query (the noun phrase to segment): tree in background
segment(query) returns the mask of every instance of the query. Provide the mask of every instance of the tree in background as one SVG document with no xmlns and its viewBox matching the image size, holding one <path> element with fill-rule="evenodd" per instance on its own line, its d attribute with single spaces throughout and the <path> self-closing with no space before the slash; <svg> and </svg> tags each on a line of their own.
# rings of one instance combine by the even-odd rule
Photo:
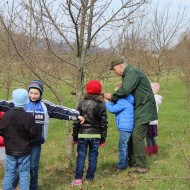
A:
<svg viewBox="0 0 190 190">
<path fill-rule="evenodd" d="M 153 9 L 151 7 L 144 12 L 141 17 L 137 17 L 134 13 L 130 15 L 130 25 L 127 25 L 121 37 L 121 41 L 120 50 L 125 57 L 133 64 L 141 68 L 150 78 L 152 80 L 159 82 L 162 74 L 166 73 L 169 78 L 169 73 L 173 70 L 174 66 L 171 56 L 171 52 L 175 47 L 177 42 L 180 37 L 182 32 L 186 30 L 188 19 L 185 15 L 185 9 L 178 7 L 177 11 L 173 14 L 170 4 L 165 6 L 161 11 L 158 5 Z"/>
<path fill-rule="evenodd" d="M 175 65 L 179 69 L 179 73 L 181 73 L 180 77 L 182 81 L 183 81 L 187 88 L 187 101 L 190 105 L 190 34 L 187 30 L 182 36 L 180 41 L 178 43 L 175 48 L 172 52 L 173 61 Z"/>
<path fill-rule="evenodd" d="M 23 79 L 24 69 L 23 65 L 18 61 L 18 56 L 15 52 L 15 49 L 10 38 L 9 39 L 8 31 L 12 30 L 13 31 L 14 31 L 13 12 L 13 10 L 11 9 L 6 13 L 10 15 L 10 19 L 11 20 L 7 21 L 7 29 L 6 31 L 2 22 L 0 25 L 0 43 L 1 41 L 0 50 L 0 68 L 1 88 L 5 90 L 5 97 L 4 99 L 8 100 L 11 94 L 12 87 L 13 88 L 15 88 L 15 83 L 19 83 L 19 85 L 24 83 Z"/>
</svg>

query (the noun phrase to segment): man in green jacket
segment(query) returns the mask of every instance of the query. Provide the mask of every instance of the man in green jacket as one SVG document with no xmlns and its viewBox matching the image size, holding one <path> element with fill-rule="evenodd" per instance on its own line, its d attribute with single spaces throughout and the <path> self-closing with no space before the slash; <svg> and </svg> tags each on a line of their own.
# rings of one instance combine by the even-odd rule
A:
<svg viewBox="0 0 190 190">
<path fill-rule="evenodd" d="M 110 93 L 105 93 L 103 97 L 110 100 L 113 102 L 117 102 L 118 99 L 126 96 L 130 94 L 134 95 L 135 103 L 134 107 L 135 111 L 134 125 L 134 130 L 132 135 L 131 144 L 129 144 L 129 163 L 134 164 L 136 167 L 131 172 L 144 173 L 147 171 L 147 168 L 144 138 L 146 137 L 146 133 L 148 128 L 149 122 L 158 119 L 156 105 L 153 93 L 151 88 L 150 83 L 146 75 L 139 69 L 131 65 L 124 62 L 124 59 L 118 58 L 111 61 L 111 70 L 113 70 L 115 74 L 122 77 L 122 85 L 120 89 L 112 94 Z"/>
</svg>

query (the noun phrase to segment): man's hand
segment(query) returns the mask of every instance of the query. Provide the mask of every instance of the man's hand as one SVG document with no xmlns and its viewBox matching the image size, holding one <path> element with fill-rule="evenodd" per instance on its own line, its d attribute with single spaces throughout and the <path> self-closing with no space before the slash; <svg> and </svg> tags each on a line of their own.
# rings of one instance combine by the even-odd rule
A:
<svg viewBox="0 0 190 190">
<path fill-rule="evenodd" d="M 111 100 L 112 96 L 112 94 L 110 93 L 104 93 L 104 98 L 110 100 Z"/>
<path fill-rule="evenodd" d="M 83 124 L 85 120 L 84 117 L 80 116 L 78 116 L 79 121 L 80 119 L 80 124 Z"/>
</svg>

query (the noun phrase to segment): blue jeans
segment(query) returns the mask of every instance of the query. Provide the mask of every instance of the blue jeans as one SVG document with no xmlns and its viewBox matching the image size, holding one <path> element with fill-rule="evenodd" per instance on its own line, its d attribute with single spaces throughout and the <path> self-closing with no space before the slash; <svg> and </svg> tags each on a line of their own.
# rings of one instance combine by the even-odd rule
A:
<svg viewBox="0 0 190 190">
<path fill-rule="evenodd" d="M 31 155 L 30 160 L 30 190 L 38 190 L 38 172 L 39 164 L 41 149 L 41 144 L 37 145 L 32 145 Z M 15 179 L 13 182 L 13 187 L 16 188 L 18 184 L 19 180 L 19 175 L 17 171 Z"/>
<path fill-rule="evenodd" d="M 131 133 L 123 131 L 120 131 L 119 143 L 118 147 L 119 151 L 119 162 L 117 166 L 122 169 L 124 169 L 128 167 L 128 143 L 131 136 Z"/>
<path fill-rule="evenodd" d="M 88 168 L 86 176 L 87 181 L 88 180 L 93 180 L 94 178 L 94 174 L 96 170 L 98 154 L 98 151 L 100 143 L 100 139 L 96 138 L 79 138 L 78 141 L 78 145 L 77 150 L 78 154 L 77 158 L 75 174 L 75 179 L 82 179 L 84 170 L 85 162 L 86 157 L 88 148 L 89 148 L 88 163 Z"/>
<path fill-rule="evenodd" d="M 31 157 L 31 161 L 30 174 L 31 175 L 30 182 L 30 190 L 38 190 L 38 174 L 39 164 L 41 149 L 41 144 L 37 145 L 32 145 Z"/>
<path fill-rule="evenodd" d="M 2 189 L 5 190 L 13 190 L 13 182 L 15 178 L 15 175 L 17 170 L 17 168 L 19 173 L 20 179 L 20 190 L 29 190 L 29 186 L 30 168 L 30 155 L 22 156 L 13 156 L 7 155 L 6 158 L 6 165 L 5 174 L 4 178 L 3 185 Z"/>
</svg>

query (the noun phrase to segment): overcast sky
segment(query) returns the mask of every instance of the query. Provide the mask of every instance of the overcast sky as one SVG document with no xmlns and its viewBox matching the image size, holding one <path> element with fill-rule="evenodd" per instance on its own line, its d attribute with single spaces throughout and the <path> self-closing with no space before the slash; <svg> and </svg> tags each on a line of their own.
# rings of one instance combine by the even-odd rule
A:
<svg viewBox="0 0 190 190">
<path fill-rule="evenodd" d="M 149 0 L 151 3 L 152 4 L 154 5 L 159 4 L 159 6 L 163 7 L 168 5 L 171 4 L 171 7 L 175 9 L 176 8 L 178 8 L 181 4 L 181 7 L 185 8 L 190 9 L 190 0 Z M 119 0 L 114 0 L 113 2 L 113 6 L 117 6 L 118 5 L 118 1 L 121 1 Z M 189 13 L 189 10 L 188 11 Z"/>
<path fill-rule="evenodd" d="M 162 7 L 166 6 L 170 4 L 171 8 L 175 10 L 176 9 L 177 9 L 181 6 L 182 9 L 185 8 L 187 13 L 190 14 L 189 12 L 190 6 L 190 0 L 152 0 L 152 4 L 156 5 L 158 3 L 159 6 Z"/>
</svg>

